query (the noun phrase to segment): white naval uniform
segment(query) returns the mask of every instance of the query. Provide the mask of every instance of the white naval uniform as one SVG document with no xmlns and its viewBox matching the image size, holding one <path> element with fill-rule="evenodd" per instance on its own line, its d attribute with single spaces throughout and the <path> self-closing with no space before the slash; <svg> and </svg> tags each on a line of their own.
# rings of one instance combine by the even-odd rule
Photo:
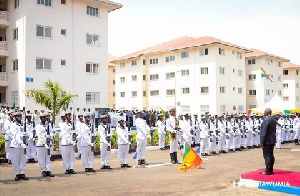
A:
<svg viewBox="0 0 300 196">
<path fill-rule="evenodd" d="M 252 137 L 252 131 L 253 129 L 252 120 L 248 119 L 250 120 L 246 120 L 245 123 L 246 129 L 246 133 L 245 142 L 246 146 L 250 146 L 251 145 L 251 141 L 250 141 Z"/>
<path fill-rule="evenodd" d="M 79 118 L 75 125 L 75 131 L 77 135 L 77 145 L 78 153 L 81 154 L 81 138 L 82 140 L 81 131 L 81 125 L 85 123 L 84 122 L 79 120 Z"/>
<path fill-rule="evenodd" d="M 120 164 L 128 164 L 128 156 L 130 143 L 129 138 L 129 134 L 126 126 L 124 125 L 123 129 L 121 126 L 117 126 L 116 131 L 118 138 L 118 158 L 120 162 Z"/>
<path fill-rule="evenodd" d="M 100 147 L 101 155 L 100 153 L 101 161 L 101 166 L 109 166 L 109 164 L 111 156 L 111 151 L 110 149 L 111 145 L 110 141 L 107 141 L 107 138 L 110 137 L 111 137 L 111 132 L 110 134 L 111 126 L 107 123 L 105 126 L 102 122 L 98 127 L 98 131 L 100 135 Z"/>
<path fill-rule="evenodd" d="M 209 141 L 210 147 L 210 151 L 212 152 L 216 152 L 216 146 L 217 148 L 216 141 L 216 128 L 217 130 L 215 123 L 211 121 L 209 121 L 209 127 L 210 143 Z"/>
<path fill-rule="evenodd" d="M 281 148 L 281 132 L 282 134 L 281 130 L 282 128 L 280 127 L 282 127 L 280 123 L 279 124 L 279 120 L 276 125 L 276 147 L 277 149 Z"/>
<path fill-rule="evenodd" d="M 178 136 L 176 132 L 175 127 L 176 121 L 175 123 L 175 118 L 174 116 L 170 116 L 166 121 L 166 129 L 171 133 L 169 134 L 174 133 L 176 134 L 176 138 L 175 140 L 170 140 L 170 153 L 177 152 L 178 148 Z M 170 134 L 170 139 L 171 139 L 171 135 Z"/>
<path fill-rule="evenodd" d="M 37 151 L 37 157 L 40 169 L 42 170 L 40 171 L 50 171 L 51 167 L 50 155 L 48 155 L 48 148 L 50 148 L 46 145 L 47 143 L 47 138 L 50 137 L 48 138 L 52 137 L 50 135 L 48 137 L 47 133 L 47 126 L 46 124 L 44 125 L 41 123 L 36 126 L 36 133 L 37 141 L 36 145 Z M 45 144 L 47 147 L 46 149 Z"/>
<path fill-rule="evenodd" d="M 10 131 L 10 127 L 13 122 L 13 121 L 10 120 L 10 118 L 6 120 L 5 120 L 4 124 L 5 138 L 5 146 L 6 158 L 9 160 L 11 160 L 11 151 L 10 147 L 11 141 L 12 138 L 10 137 L 8 132 Z"/>
<path fill-rule="evenodd" d="M 61 124 L 61 130 L 60 134 L 61 140 L 61 153 L 63 161 L 63 166 L 64 166 L 66 170 L 74 169 L 75 161 L 75 154 L 74 145 L 76 145 L 76 142 L 72 140 L 73 138 L 73 134 L 75 130 L 72 129 L 72 124 L 68 122 L 64 122 L 62 123 Z"/>
<path fill-rule="evenodd" d="M 200 130 L 199 125 L 200 127 L 200 121 L 199 123 L 198 119 L 194 119 L 193 122 L 193 127 L 195 135 L 195 144 L 200 144 Z"/>
<path fill-rule="evenodd" d="M 281 116 L 278 120 L 278 122 L 281 126 L 281 133 L 277 135 L 280 135 L 280 141 L 283 142 L 283 137 L 285 128 L 284 130 L 284 123 L 285 123 L 283 118 Z"/>
<path fill-rule="evenodd" d="M 78 135 L 80 134 L 81 139 L 77 142 L 80 142 L 81 151 L 81 159 L 82 165 L 86 168 L 93 168 L 94 160 L 94 152 L 92 152 L 92 146 L 95 145 L 91 143 L 92 136 L 92 129 L 91 124 L 81 123 L 79 129 Z M 96 135 L 95 131 L 94 133 L 93 132 L 94 136 Z"/>
<path fill-rule="evenodd" d="M 12 123 L 8 132 L 7 133 L 11 139 L 11 145 L 10 143 L 11 153 L 11 160 L 13 167 L 15 173 L 18 174 L 24 174 L 24 173 L 26 169 L 26 156 L 24 153 L 24 148 L 26 148 L 26 146 L 27 145 L 23 144 L 23 136 L 24 136 L 28 135 L 24 132 L 24 129 L 22 125 L 17 123 Z"/>
<path fill-rule="evenodd" d="M 293 127 L 295 131 L 295 139 L 298 139 L 298 143 L 300 143 L 299 139 L 300 141 L 300 117 L 296 117 L 294 120 L 294 124 Z"/>
<path fill-rule="evenodd" d="M 241 132 L 240 127 L 241 125 L 239 121 L 235 121 L 237 129 L 236 127 L 235 139 L 234 137 L 235 140 L 233 141 L 235 141 L 234 144 L 235 149 L 239 149 L 241 146 Z"/>
<path fill-rule="evenodd" d="M 183 120 L 181 124 L 180 125 L 182 132 L 183 133 L 182 136 L 185 142 L 186 141 L 190 146 L 192 143 L 192 137 L 193 137 L 190 132 L 192 128 L 190 124 L 190 121 L 188 120 Z M 184 146 L 185 148 L 185 145 Z"/>
<path fill-rule="evenodd" d="M 207 151 L 209 148 L 208 135 L 209 137 L 208 131 L 209 133 L 208 125 L 207 123 L 203 123 L 201 120 L 199 127 L 200 125 L 200 152 L 203 153 L 208 153 Z"/>
<path fill-rule="evenodd" d="M 35 140 L 33 133 L 35 128 L 33 127 L 33 123 L 30 123 L 26 122 L 26 130 L 28 137 L 27 144 L 28 142 L 27 151 L 27 158 L 29 159 L 36 158 L 36 152 L 37 154 L 36 147 L 34 144 Z"/>
<path fill-rule="evenodd" d="M 160 120 L 157 121 L 158 130 L 159 142 L 159 146 L 160 148 L 164 148 L 165 146 L 165 134 L 166 134 L 165 130 L 166 126 L 164 122 Z"/>
<path fill-rule="evenodd" d="M 218 122 L 218 126 L 220 130 L 219 143 L 218 141 L 219 150 L 225 150 L 226 144 L 226 135 L 225 137 L 226 131 L 226 124 L 225 120 L 223 120 L 219 119 Z"/>
<path fill-rule="evenodd" d="M 226 147 L 229 151 L 230 149 L 233 150 L 232 145 L 234 137 L 234 135 L 232 129 L 231 122 L 228 120 L 226 120 L 225 125 L 227 129 L 225 134 L 226 136 Z"/>
<path fill-rule="evenodd" d="M 147 140 L 150 136 L 148 132 L 150 132 L 150 129 L 146 122 L 146 121 L 141 118 L 137 118 L 135 121 L 135 123 L 137 130 L 136 141 L 137 139 L 137 150 L 136 148 L 137 154 L 137 160 L 140 160 L 145 159 L 146 154 Z"/>
</svg>

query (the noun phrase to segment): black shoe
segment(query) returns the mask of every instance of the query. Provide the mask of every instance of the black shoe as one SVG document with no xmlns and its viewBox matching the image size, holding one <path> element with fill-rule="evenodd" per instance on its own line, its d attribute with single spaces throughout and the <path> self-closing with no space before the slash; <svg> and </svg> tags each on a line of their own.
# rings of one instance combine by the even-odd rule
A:
<svg viewBox="0 0 300 196">
<path fill-rule="evenodd" d="M 9 158 L 8 160 L 8 164 L 12 164 L 11 160 Z"/>
<path fill-rule="evenodd" d="M 89 168 L 85 168 L 85 172 L 90 172 L 90 169 Z"/>
<path fill-rule="evenodd" d="M 131 166 L 127 164 L 124 164 L 126 168 L 131 168 Z"/>
<path fill-rule="evenodd" d="M 173 152 L 174 160 L 176 164 L 182 164 L 178 161 L 177 156 L 177 152 Z"/>
<path fill-rule="evenodd" d="M 243 146 L 241 146 L 241 149 L 247 149 Z"/>
<path fill-rule="evenodd" d="M 69 172 L 71 174 L 78 174 L 72 169 L 70 169 Z"/>
<path fill-rule="evenodd" d="M 108 165 L 103 166 L 106 168 L 104 169 L 113 169 Z"/>
<path fill-rule="evenodd" d="M 170 157 L 171 161 L 172 164 L 176 164 L 175 160 L 174 159 L 174 154 L 172 153 L 170 153 Z"/>
<path fill-rule="evenodd" d="M 210 156 L 210 154 L 206 153 L 205 152 L 205 156 Z"/>
<path fill-rule="evenodd" d="M 144 160 L 146 159 L 142 159 L 141 161 L 143 165 L 150 165 Z"/>
<path fill-rule="evenodd" d="M 65 174 L 70 174 L 70 170 L 69 169 L 65 171 Z"/>
<path fill-rule="evenodd" d="M 50 157 L 51 162 L 52 161 L 54 161 L 56 160 L 52 157 Z"/>
<path fill-rule="evenodd" d="M 230 152 L 233 152 L 233 149 L 229 149 Z"/>
<path fill-rule="evenodd" d="M 205 156 L 205 153 L 201 153 L 201 156 Z"/>
<path fill-rule="evenodd" d="M 36 161 L 33 157 L 31 160 L 31 163 L 36 163 Z"/>
<path fill-rule="evenodd" d="M 217 154 L 216 151 L 212 151 L 212 154 Z"/>
<path fill-rule="evenodd" d="M 102 166 L 101 166 L 100 170 L 101 168 L 101 170 L 106 169 L 104 165 Z"/>
<path fill-rule="evenodd" d="M 166 148 L 162 148 L 162 150 L 166 150 Z"/>
<path fill-rule="evenodd" d="M 79 158 L 81 158 L 81 154 L 79 154 Z"/>
<path fill-rule="evenodd" d="M 46 177 L 47 175 L 46 171 L 43 171 L 42 174 L 43 177 Z"/>
<path fill-rule="evenodd" d="M 27 175 L 23 174 L 20 174 L 20 178 L 24 180 L 28 180 L 29 178 L 25 176 Z"/>
<path fill-rule="evenodd" d="M 50 172 L 52 171 L 48 171 L 46 172 L 47 176 L 52 177 L 56 177 Z"/>
<path fill-rule="evenodd" d="M 17 174 L 15 178 L 15 181 L 19 181 L 21 179 L 20 174 Z"/>
<path fill-rule="evenodd" d="M 125 164 L 121 164 L 121 168 L 124 168 L 125 166 Z"/>
<path fill-rule="evenodd" d="M 92 168 L 89 168 L 89 171 L 91 172 L 95 172 L 97 171 Z"/>
<path fill-rule="evenodd" d="M 260 172 L 260 174 L 265 175 L 271 175 L 275 173 L 270 172 Z"/>
<path fill-rule="evenodd" d="M 223 153 L 227 153 L 224 149 L 223 152 Z"/>
</svg>

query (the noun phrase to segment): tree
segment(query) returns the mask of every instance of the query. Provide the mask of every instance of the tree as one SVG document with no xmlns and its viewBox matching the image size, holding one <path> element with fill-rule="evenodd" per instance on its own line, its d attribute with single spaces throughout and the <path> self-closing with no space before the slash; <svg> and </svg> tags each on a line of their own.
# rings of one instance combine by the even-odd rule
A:
<svg viewBox="0 0 300 196">
<path fill-rule="evenodd" d="M 41 90 L 32 89 L 26 90 L 25 89 L 25 94 L 28 98 L 36 101 L 36 103 L 41 105 L 45 107 L 52 112 L 51 116 L 52 115 L 54 123 L 55 123 L 55 118 L 58 113 L 62 110 L 67 110 L 71 101 L 75 98 L 78 97 L 77 95 L 69 94 L 64 90 L 62 88 L 58 82 L 53 82 L 49 80 L 47 80 L 44 84 L 45 89 Z"/>
</svg>

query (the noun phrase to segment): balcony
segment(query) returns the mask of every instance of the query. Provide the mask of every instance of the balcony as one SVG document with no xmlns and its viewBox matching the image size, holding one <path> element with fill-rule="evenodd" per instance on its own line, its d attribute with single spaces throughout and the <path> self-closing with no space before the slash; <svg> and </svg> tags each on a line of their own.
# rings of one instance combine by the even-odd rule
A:
<svg viewBox="0 0 300 196">
<path fill-rule="evenodd" d="M 5 11 L 0 11 L 0 27 L 8 27 L 9 25 L 9 12 Z"/>
<path fill-rule="evenodd" d="M 0 41 L 0 56 L 8 56 L 8 42 L 6 41 Z"/>
<path fill-rule="evenodd" d="M 6 72 L 0 72 L 0 86 L 3 87 L 4 85 L 4 87 L 8 86 L 8 73 Z"/>
</svg>

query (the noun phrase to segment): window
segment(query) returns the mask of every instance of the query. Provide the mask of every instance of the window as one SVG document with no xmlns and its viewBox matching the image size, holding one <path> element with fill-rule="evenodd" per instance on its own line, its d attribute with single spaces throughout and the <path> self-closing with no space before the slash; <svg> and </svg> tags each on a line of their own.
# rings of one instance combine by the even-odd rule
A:
<svg viewBox="0 0 300 196">
<path fill-rule="evenodd" d="M 187 52 L 182 52 L 181 54 L 181 58 L 188 58 L 189 57 L 189 53 Z"/>
<path fill-rule="evenodd" d="M 249 76 L 249 80 L 256 80 L 256 74 L 250 74 Z"/>
<path fill-rule="evenodd" d="M 37 0 L 37 4 L 51 7 L 52 5 L 52 0 Z"/>
<path fill-rule="evenodd" d="M 238 76 L 239 76 L 243 77 L 243 70 L 238 70 Z"/>
<path fill-rule="evenodd" d="M 13 29 L 13 40 L 18 40 L 18 28 L 14 28 L 16 29 Z"/>
<path fill-rule="evenodd" d="M 221 113 L 225 113 L 226 111 L 226 105 L 220 105 L 220 111 Z"/>
<path fill-rule="evenodd" d="M 209 105 L 200 105 L 200 109 L 201 113 L 204 113 L 209 112 Z"/>
<path fill-rule="evenodd" d="M 14 0 L 14 9 L 17 9 L 19 6 L 19 0 Z"/>
<path fill-rule="evenodd" d="M 249 95 L 252 96 L 256 96 L 256 90 L 249 90 Z"/>
<path fill-rule="evenodd" d="M 288 70 L 283 70 L 283 75 L 288 75 Z"/>
<path fill-rule="evenodd" d="M 18 59 L 12 61 L 13 65 L 13 71 L 18 71 Z"/>
<path fill-rule="evenodd" d="M 150 64 L 158 64 L 158 59 L 157 58 L 155 59 L 150 59 Z"/>
<path fill-rule="evenodd" d="M 115 92 L 113 92 L 113 97 L 115 97 Z"/>
<path fill-rule="evenodd" d="M 121 62 L 123 63 L 120 63 L 120 69 L 123 68 L 125 68 L 125 62 Z"/>
<path fill-rule="evenodd" d="M 137 91 L 131 91 L 131 97 L 133 98 L 137 97 Z"/>
<path fill-rule="evenodd" d="M 299 88 L 299 83 L 296 83 L 296 88 Z"/>
<path fill-rule="evenodd" d="M 206 49 L 200 49 L 200 56 L 208 55 L 208 48 L 204 48 Z"/>
<path fill-rule="evenodd" d="M 86 73 L 94 73 L 95 74 L 99 73 L 99 64 L 95 63 L 86 63 Z"/>
<path fill-rule="evenodd" d="M 52 68 L 52 60 L 50 59 L 40 58 L 36 58 L 36 69 L 41 70 L 51 70 Z"/>
<path fill-rule="evenodd" d="M 166 73 L 166 79 L 176 78 L 175 77 L 175 72 L 170 72 Z"/>
<path fill-rule="evenodd" d="M 146 65 L 146 61 L 147 60 L 143 59 L 143 65 Z"/>
<path fill-rule="evenodd" d="M 125 77 L 120 77 L 120 81 L 121 83 L 125 83 Z"/>
<path fill-rule="evenodd" d="M 238 105 L 238 111 L 239 113 L 243 113 L 244 111 L 243 105 Z"/>
<path fill-rule="evenodd" d="M 299 75 L 299 70 L 296 70 L 296 75 Z"/>
<path fill-rule="evenodd" d="M 134 61 L 131 61 L 131 65 L 133 66 L 137 65 L 137 61 L 136 60 L 132 60 Z"/>
<path fill-rule="evenodd" d="M 219 55 L 225 55 L 225 50 L 221 48 L 219 48 Z"/>
<path fill-rule="evenodd" d="M 282 95 L 282 91 L 280 90 L 278 90 L 278 95 L 281 96 Z"/>
<path fill-rule="evenodd" d="M 37 25 L 37 29 L 36 34 L 37 37 L 52 38 L 52 27 L 47 27 L 39 25 Z"/>
<path fill-rule="evenodd" d="M 189 70 L 182 70 L 181 73 L 182 76 L 189 76 Z"/>
<path fill-rule="evenodd" d="M 131 78 L 132 81 L 137 81 L 137 75 L 132 75 Z"/>
<path fill-rule="evenodd" d="M 12 91 L 11 94 L 11 98 L 12 96 L 11 101 L 12 99 L 12 104 L 15 104 L 13 103 L 18 104 L 18 91 Z"/>
<path fill-rule="evenodd" d="M 283 88 L 288 88 L 288 83 L 284 83 L 283 86 Z"/>
<path fill-rule="evenodd" d="M 150 96 L 158 96 L 159 94 L 159 90 L 151 90 L 150 92 Z"/>
<path fill-rule="evenodd" d="M 115 85 L 115 80 L 113 80 L 113 85 Z"/>
<path fill-rule="evenodd" d="M 150 77 L 150 81 L 153 80 L 151 81 L 155 80 L 158 80 L 159 78 L 159 74 L 151 74 Z"/>
<path fill-rule="evenodd" d="M 255 59 L 251 59 L 249 60 L 248 61 L 248 65 L 252 64 L 256 64 L 256 60 Z"/>
<path fill-rule="evenodd" d="M 226 74 L 225 73 L 225 67 L 219 67 L 219 73 L 222 75 Z"/>
<path fill-rule="evenodd" d="M 266 89 L 266 95 L 269 96 L 270 94 L 270 90 L 268 89 Z"/>
<path fill-rule="evenodd" d="M 143 81 L 147 80 L 146 79 L 146 75 L 143 75 Z"/>
<path fill-rule="evenodd" d="M 249 109 L 256 108 L 256 105 L 249 105 Z"/>
<path fill-rule="evenodd" d="M 200 70 L 200 74 L 203 75 L 208 75 L 208 67 L 201 67 Z"/>
<path fill-rule="evenodd" d="M 65 4 L 64 5 L 66 4 L 66 0 L 61 0 L 61 4 Z"/>
<path fill-rule="evenodd" d="M 175 89 L 167 89 L 166 91 L 166 95 L 169 96 L 174 96 L 175 94 Z"/>
<path fill-rule="evenodd" d="M 278 67 L 281 67 L 281 62 L 278 62 Z"/>
<path fill-rule="evenodd" d="M 89 104 L 99 104 L 100 102 L 100 92 L 86 92 L 86 103 Z"/>
<path fill-rule="evenodd" d="M 61 60 L 61 64 L 62 66 L 66 66 L 66 60 Z"/>
<path fill-rule="evenodd" d="M 242 54 L 238 52 L 237 53 L 237 57 L 238 59 L 242 59 Z"/>
<path fill-rule="evenodd" d="M 99 10 L 100 9 L 89 6 L 87 6 L 87 15 L 94 16 L 94 17 L 98 17 L 99 15 Z"/>
<path fill-rule="evenodd" d="M 281 79 L 281 75 L 278 76 L 278 80 L 280 83 Z"/>
<path fill-rule="evenodd" d="M 209 92 L 209 87 L 200 87 L 200 94 L 208 94 Z"/>
<path fill-rule="evenodd" d="M 190 113 L 190 106 L 183 106 L 185 105 L 181 106 L 181 112 L 184 113 Z"/>
<path fill-rule="evenodd" d="M 100 37 L 99 35 L 91 34 L 86 34 L 87 40 L 86 38 L 86 43 L 90 45 L 99 46 L 100 46 Z"/>
<path fill-rule="evenodd" d="M 266 59 L 265 63 L 266 61 L 266 64 L 270 65 L 270 60 L 268 59 Z"/>
<path fill-rule="evenodd" d="M 240 87 L 238 89 L 238 94 L 242 94 L 243 93 L 243 89 L 244 88 Z"/>
<path fill-rule="evenodd" d="M 61 29 L 61 35 L 62 35 L 66 36 L 67 34 L 67 30 L 65 29 Z"/>
<path fill-rule="evenodd" d="M 166 62 L 175 61 L 175 56 L 167 56 L 166 58 Z"/>
<path fill-rule="evenodd" d="M 188 88 L 182 88 L 182 94 L 189 94 L 190 93 L 190 89 Z"/>
<path fill-rule="evenodd" d="M 220 87 L 220 93 L 224 94 L 225 92 L 225 87 Z"/>
<path fill-rule="evenodd" d="M 232 54 L 235 54 L 235 51 L 232 51 Z"/>
<path fill-rule="evenodd" d="M 125 97 L 125 92 L 120 92 L 120 97 Z"/>
<path fill-rule="evenodd" d="M 283 99 L 283 101 L 289 101 L 289 97 L 288 96 L 284 96 Z"/>
<path fill-rule="evenodd" d="M 146 91 L 143 91 L 143 97 L 146 97 Z"/>
</svg>

